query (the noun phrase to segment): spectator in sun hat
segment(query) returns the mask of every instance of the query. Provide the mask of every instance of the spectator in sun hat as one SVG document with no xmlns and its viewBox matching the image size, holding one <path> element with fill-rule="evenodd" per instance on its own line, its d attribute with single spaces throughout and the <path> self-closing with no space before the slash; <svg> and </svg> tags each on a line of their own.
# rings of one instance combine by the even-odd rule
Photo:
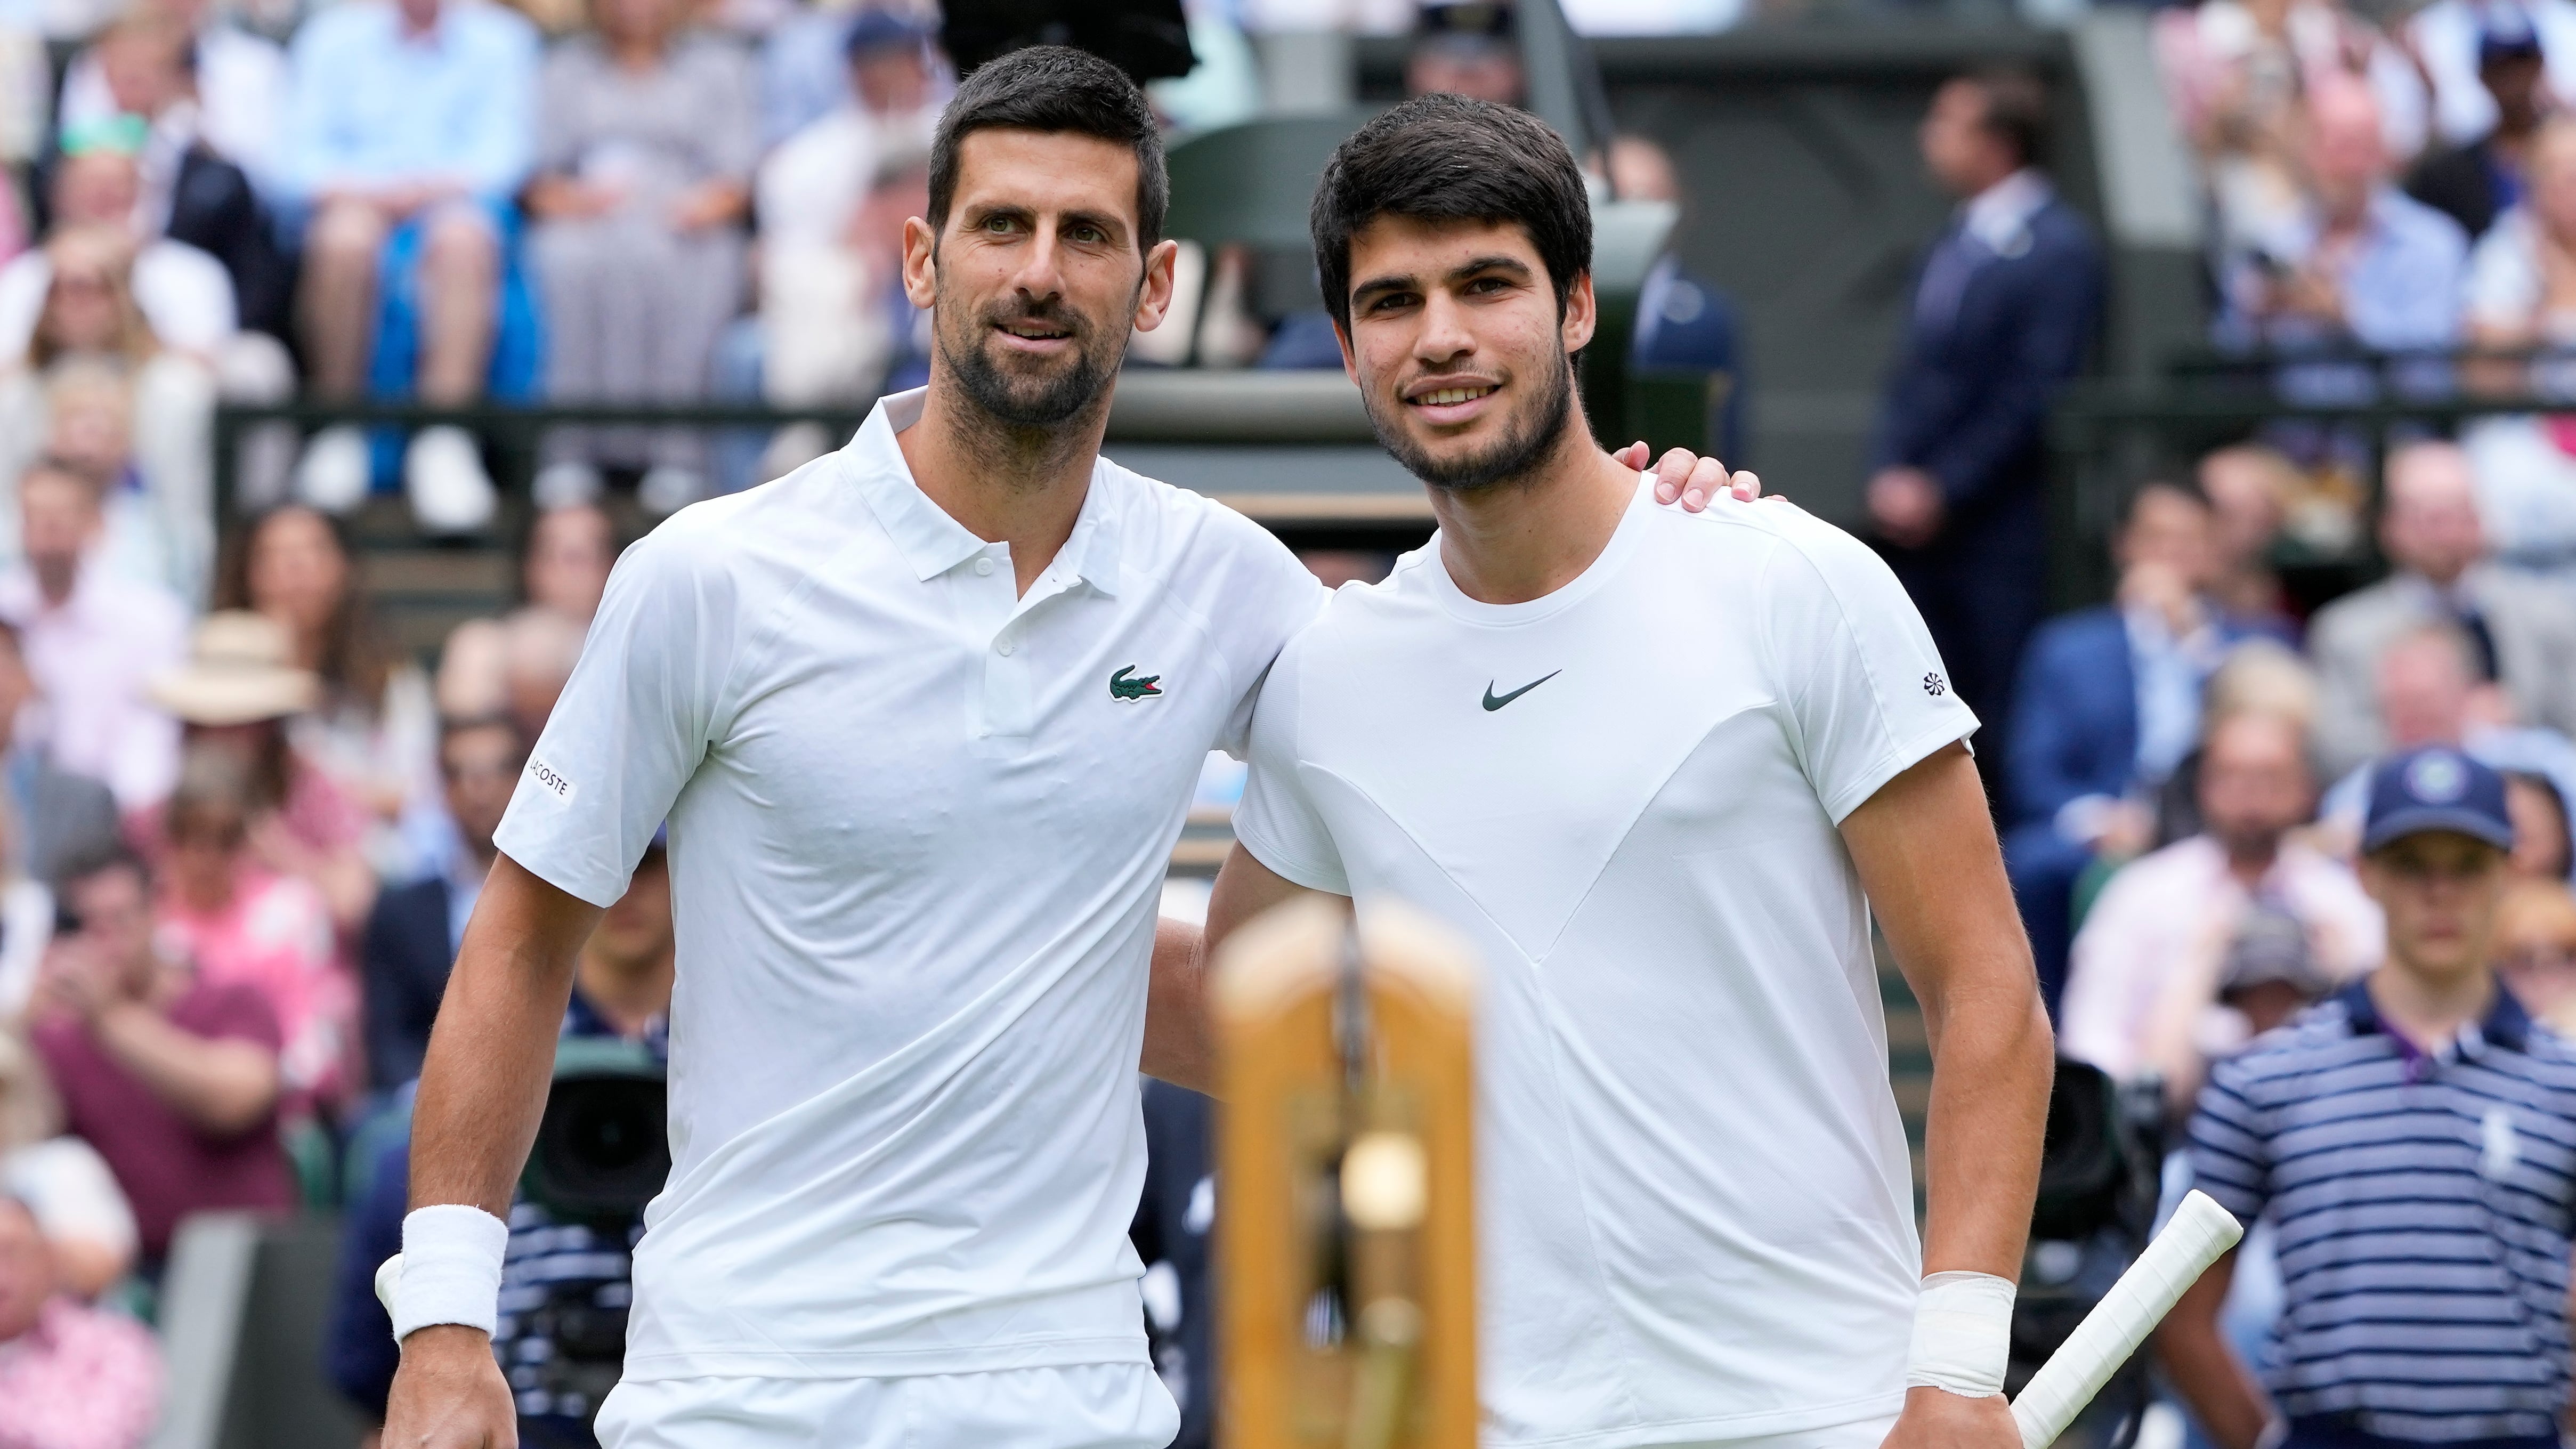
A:
<svg viewBox="0 0 2576 1449">
<path fill-rule="evenodd" d="M 187 663 L 152 680 L 148 699 L 183 723 L 183 751 L 230 755 L 248 777 L 250 816 L 246 838 L 252 857 L 269 871 L 303 880 L 319 890 L 345 943 L 371 909 L 378 883 L 361 850 L 367 821 L 364 812 L 290 741 L 288 725 L 317 704 L 322 692 L 317 674 L 294 664 L 285 628 L 262 614 L 236 609 L 210 615 L 197 626 Z M 158 856 L 170 843 L 163 807 L 142 814 L 137 835 L 147 852 Z"/>
<path fill-rule="evenodd" d="M 2514 838 L 2501 774 L 2451 746 L 2432 745 L 2378 761 L 2370 772 L 2360 877 L 2387 917 L 2386 964 L 2213 1070 L 2188 1136 L 2195 1183 L 2242 1220 L 2267 1219 L 2276 1232 L 2285 1303 L 2278 1354 L 2261 1387 L 2219 1332 L 2218 1313 L 2234 1275 L 2232 1251 L 2188 1290 L 2159 1336 L 2165 1366 L 2194 1414 L 2223 1449 L 2275 1442 L 2287 1449 L 2355 1449 L 2436 1443 L 2494 1449 L 2557 1449 L 2569 1383 L 2568 1246 L 2576 1205 L 2576 1047 L 2541 1028 L 2496 977 L 2492 951 Z"/>
</svg>

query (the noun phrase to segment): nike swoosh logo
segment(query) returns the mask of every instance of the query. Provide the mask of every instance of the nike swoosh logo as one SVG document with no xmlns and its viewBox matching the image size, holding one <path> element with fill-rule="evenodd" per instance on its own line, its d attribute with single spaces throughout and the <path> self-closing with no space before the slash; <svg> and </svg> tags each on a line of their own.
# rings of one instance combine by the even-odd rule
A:
<svg viewBox="0 0 2576 1449">
<path fill-rule="evenodd" d="M 1498 710 L 1516 699 L 1557 676 L 1561 669 L 1500 696 L 1494 695 L 1490 680 L 1482 700 L 1483 708 L 1489 712 Z"/>
</svg>

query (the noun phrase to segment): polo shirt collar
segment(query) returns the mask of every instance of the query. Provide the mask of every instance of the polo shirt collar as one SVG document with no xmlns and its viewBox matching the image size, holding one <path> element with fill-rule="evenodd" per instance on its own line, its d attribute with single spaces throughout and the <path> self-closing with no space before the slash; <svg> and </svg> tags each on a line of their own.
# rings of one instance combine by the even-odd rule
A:
<svg viewBox="0 0 2576 1449">
<path fill-rule="evenodd" d="M 2489 1043 L 2519 1052 L 2527 1051 L 2532 1020 L 2528 1012 L 2500 980 L 2490 1009 L 2480 1021 L 2464 1028 L 2454 1044 L 2462 1055 L 2475 1055 L 2480 1047 Z M 2378 1012 L 2367 988 L 2367 974 L 2344 988 L 2337 997 L 2345 1006 L 2353 1035 L 2392 1034 Z"/>
<path fill-rule="evenodd" d="M 927 387 L 881 397 L 846 450 L 855 483 L 863 499 L 919 579 L 926 583 L 978 555 L 989 546 L 927 496 L 914 480 L 895 436 L 921 419 Z M 1102 486 L 1102 463 L 1096 459 L 1084 503 L 1058 559 L 1097 592 L 1112 597 L 1117 593 L 1122 553 L 1116 508 L 1109 488 Z"/>
</svg>

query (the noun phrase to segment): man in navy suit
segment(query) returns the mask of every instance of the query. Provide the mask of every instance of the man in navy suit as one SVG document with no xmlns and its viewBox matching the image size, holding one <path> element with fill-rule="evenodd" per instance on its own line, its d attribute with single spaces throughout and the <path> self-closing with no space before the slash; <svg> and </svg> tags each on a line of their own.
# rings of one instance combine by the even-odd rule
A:
<svg viewBox="0 0 2576 1449">
<path fill-rule="evenodd" d="M 2046 95 L 2035 79 L 2015 72 L 1982 72 L 1951 80 L 1939 90 L 1920 131 L 1921 150 L 1933 176 L 1964 204 L 1923 260 L 1881 412 L 1866 509 L 1894 567 L 1926 620 L 1961 697 L 1991 725 L 2003 719 L 2016 660 L 2045 607 L 2044 423 L 2052 398 L 2083 362 L 2100 304 L 2103 266 L 2092 231 L 2036 168 L 2044 147 Z"/>
<path fill-rule="evenodd" d="M 370 1085 L 382 1091 L 418 1077 L 431 1029 L 463 931 L 495 856 L 493 837 L 527 757 L 527 746 L 516 725 L 505 717 L 448 722 L 442 729 L 439 752 L 446 802 L 460 837 L 444 871 L 381 892 L 366 926 L 361 953 L 365 1034 Z"/>
<path fill-rule="evenodd" d="M 2131 496 L 2114 546 L 2122 572 L 2116 601 L 2052 619 L 2035 631 L 2024 659 L 2002 756 L 2007 807 L 2006 861 L 2052 1011 L 2064 979 L 2072 928 L 2072 893 L 2083 872 L 2098 858 L 2125 859 L 2156 845 L 2154 794 L 2198 746 L 2203 686 L 2232 646 L 2265 627 L 2228 617 L 2207 593 L 2217 571 L 2212 509 L 2196 488 L 2151 482 Z"/>
</svg>

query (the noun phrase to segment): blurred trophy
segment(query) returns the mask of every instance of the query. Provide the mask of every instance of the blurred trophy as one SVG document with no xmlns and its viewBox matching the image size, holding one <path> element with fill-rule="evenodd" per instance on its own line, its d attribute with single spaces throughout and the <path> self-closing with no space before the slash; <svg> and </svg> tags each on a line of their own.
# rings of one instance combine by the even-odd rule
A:
<svg viewBox="0 0 2576 1449">
<path fill-rule="evenodd" d="M 1467 951 L 1446 929 L 1399 905 L 1374 906 L 1359 926 L 1339 904 L 1314 899 L 1284 907 L 1249 925 L 1228 944 L 1216 969 L 1213 1009 L 1223 1053 L 1219 1204 L 1225 1442 L 1233 1449 L 1474 1449 L 1476 1428 L 1471 1035 L 1473 968 Z"/>
</svg>

